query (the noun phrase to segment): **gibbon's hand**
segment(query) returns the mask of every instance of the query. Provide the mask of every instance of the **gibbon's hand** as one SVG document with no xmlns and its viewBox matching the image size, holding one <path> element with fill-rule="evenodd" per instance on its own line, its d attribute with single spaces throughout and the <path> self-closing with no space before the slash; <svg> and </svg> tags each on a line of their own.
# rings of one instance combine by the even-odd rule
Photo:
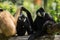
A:
<svg viewBox="0 0 60 40">
<path fill-rule="evenodd" d="M 21 7 L 22 12 L 23 11 L 27 11 L 27 9 L 23 7 Z"/>
</svg>

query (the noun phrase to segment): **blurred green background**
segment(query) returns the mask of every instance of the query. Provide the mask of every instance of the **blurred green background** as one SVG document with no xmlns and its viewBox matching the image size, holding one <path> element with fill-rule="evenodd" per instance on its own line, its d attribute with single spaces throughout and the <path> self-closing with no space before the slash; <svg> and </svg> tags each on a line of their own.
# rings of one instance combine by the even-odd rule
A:
<svg viewBox="0 0 60 40">
<path fill-rule="evenodd" d="M 41 7 L 43 7 L 46 12 L 52 15 L 53 19 L 57 22 L 60 22 L 60 0 L 0 0 L 0 8 L 2 8 L 2 9 L 10 11 L 11 14 L 14 15 L 16 11 L 18 6 L 23 6 L 30 11 L 33 19 L 34 20 L 36 16 L 35 15 L 37 9 Z"/>
</svg>

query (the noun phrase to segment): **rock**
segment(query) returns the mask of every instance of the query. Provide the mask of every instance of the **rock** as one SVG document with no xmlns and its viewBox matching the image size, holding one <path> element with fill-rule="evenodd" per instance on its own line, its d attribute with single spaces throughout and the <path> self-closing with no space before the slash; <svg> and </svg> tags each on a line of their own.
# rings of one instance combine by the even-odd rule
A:
<svg viewBox="0 0 60 40">
<path fill-rule="evenodd" d="M 22 36 L 10 37 L 6 37 L 3 35 L 4 36 L 0 35 L 0 40 L 28 40 L 28 37 L 30 36 Z M 44 35 L 46 36 L 39 37 L 34 40 L 60 40 L 60 35 L 56 35 L 52 36 L 53 35 Z"/>
</svg>

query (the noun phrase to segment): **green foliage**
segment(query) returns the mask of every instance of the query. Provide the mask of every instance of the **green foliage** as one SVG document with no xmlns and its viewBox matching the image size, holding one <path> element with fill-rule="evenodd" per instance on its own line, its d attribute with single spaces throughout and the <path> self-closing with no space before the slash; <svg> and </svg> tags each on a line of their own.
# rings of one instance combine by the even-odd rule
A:
<svg viewBox="0 0 60 40">
<path fill-rule="evenodd" d="M 14 15 L 17 9 L 17 6 L 12 3 L 13 2 L 9 2 L 5 1 L 7 2 L 0 2 L 0 8 L 4 9 L 2 10 L 7 10 L 13 15 Z"/>
<path fill-rule="evenodd" d="M 57 22 L 58 18 L 57 19 L 56 11 L 52 10 L 50 10 L 50 13 L 55 21 Z"/>
<path fill-rule="evenodd" d="M 53 17 L 56 22 L 60 22 L 60 0 L 49 0 L 47 5 L 48 7 L 48 11 Z"/>
</svg>

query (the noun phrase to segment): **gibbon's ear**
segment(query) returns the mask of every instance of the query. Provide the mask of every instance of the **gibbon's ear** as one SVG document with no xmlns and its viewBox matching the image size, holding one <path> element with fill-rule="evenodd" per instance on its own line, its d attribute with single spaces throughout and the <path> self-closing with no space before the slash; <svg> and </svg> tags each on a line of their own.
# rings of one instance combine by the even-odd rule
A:
<svg viewBox="0 0 60 40">
<path fill-rule="evenodd" d="M 14 24 L 15 23 L 16 26 L 18 18 L 20 15 L 21 9 L 22 8 L 18 7 L 16 12 L 14 16 L 15 20 Z"/>
</svg>

